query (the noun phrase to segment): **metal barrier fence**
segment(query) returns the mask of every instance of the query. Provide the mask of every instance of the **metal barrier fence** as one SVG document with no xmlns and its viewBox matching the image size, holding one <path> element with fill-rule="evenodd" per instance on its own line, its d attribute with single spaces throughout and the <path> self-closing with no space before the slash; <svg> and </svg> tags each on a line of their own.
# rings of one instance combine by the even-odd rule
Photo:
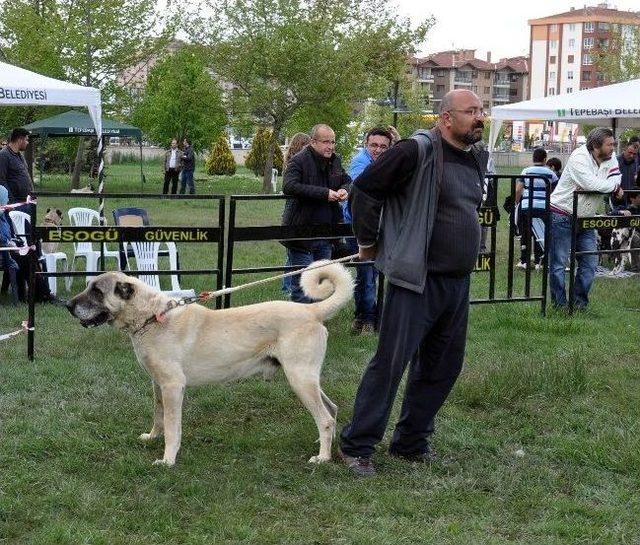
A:
<svg viewBox="0 0 640 545">
<path fill-rule="evenodd" d="M 181 200 L 216 201 L 218 205 L 217 219 L 213 226 L 197 227 L 172 227 L 153 225 L 131 227 L 123 226 L 78 226 L 42 227 L 36 225 L 37 205 L 31 204 L 29 233 L 25 233 L 31 246 L 39 240 L 46 242 L 93 242 L 101 245 L 100 271 L 65 271 L 59 272 L 45 271 L 37 271 L 37 256 L 35 252 L 30 252 L 29 287 L 28 303 L 29 307 L 28 329 L 28 356 L 31 361 L 34 357 L 35 325 L 35 289 L 36 276 L 56 277 L 95 276 L 104 273 L 104 246 L 106 242 L 159 242 L 214 243 L 217 247 L 217 268 L 184 269 L 183 268 L 153 271 L 153 275 L 165 276 L 170 275 L 214 275 L 216 289 L 223 289 L 223 274 L 225 234 L 225 195 L 163 195 L 116 193 L 99 195 L 93 194 L 48 192 L 36 194 L 40 198 L 53 198 L 58 197 L 88 199 L 112 199 Z M 127 270 L 128 274 L 150 274 L 149 270 Z M 217 297 L 216 308 L 221 308 L 223 302 Z"/>
<path fill-rule="evenodd" d="M 578 217 L 578 200 L 580 195 L 599 195 L 604 198 L 607 194 L 595 191 L 575 191 L 573 195 L 571 225 L 571 239 L 569 273 L 569 296 L 568 301 L 569 313 L 573 314 L 575 307 L 575 296 L 574 292 L 576 268 L 578 257 L 592 255 L 618 255 L 636 253 L 640 252 L 640 248 L 632 249 L 603 250 L 598 248 L 593 251 L 577 251 L 577 238 L 580 230 L 604 229 L 609 230 L 624 228 L 640 228 L 640 215 L 602 215 L 583 217 Z M 640 194 L 640 190 L 625 190 L 625 199 L 631 194 Z"/>
</svg>

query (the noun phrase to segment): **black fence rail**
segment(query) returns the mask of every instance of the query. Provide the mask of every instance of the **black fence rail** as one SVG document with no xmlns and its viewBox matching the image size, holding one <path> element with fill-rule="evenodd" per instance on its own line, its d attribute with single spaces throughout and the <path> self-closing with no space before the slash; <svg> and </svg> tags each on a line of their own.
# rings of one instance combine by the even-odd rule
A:
<svg viewBox="0 0 640 545">
<path fill-rule="evenodd" d="M 608 194 L 595 191 L 575 191 L 573 195 L 571 225 L 571 239 L 569 273 L 569 290 L 568 305 L 569 313 L 573 314 L 575 310 L 575 296 L 574 291 L 577 262 L 581 256 L 596 255 L 614 255 L 621 256 L 640 252 L 640 248 L 616 249 L 604 249 L 598 248 L 592 251 L 577 251 L 577 245 L 578 234 L 582 230 L 603 230 L 607 233 L 615 229 L 627 228 L 632 229 L 640 228 L 640 215 L 636 214 L 624 215 L 616 215 L 608 214 L 584 217 L 578 217 L 578 203 L 580 195 L 601 195 L 605 200 Z M 631 195 L 640 195 L 640 190 L 625 190 L 625 201 Z"/>
<path fill-rule="evenodd" d="M 166 195 L 115 193 L 99 195 L 93 194 L 54 192 L 37 193 L 37 198 L 105 199 L 131 199 L 136 205 L 140 199 L 153 200 L 209 201 L 217 203 L 217 212 L 213 218 L 213 226 L 188 226 L 182 227 L 155 225 L 131 226 L 70 226 L 48 227 L 37 226 L 37 204 L 32 204 L 29 209 L 30 223 L 28 233 L 24 233 L 30 246 L 43 242 L 88 242 L 100 244 L 101 249 L 100 266 L 98 271 L 37 271 L 37 252 L 30 252 L 30 259 L 28 301 L 29 308 L 27 353 L 30 360 L 34 360 L 35 330 L 35 289 L 36 277 L 58 277 L 95 276 L 106 272 L 104 265 L 104 245 L 108 242 L 120 243 L 135 242 L 214 243 L 217 249 L 217 264 L 215 268 L 152 270 L 123 270 L 126 274 L 163 276 L 174 275 L 213 275 L 217 290 L 223 289 L 224 254 L 225 250 L 225 221 L 226 197 L 222 195 Z M 222 308 L 222 298 L 216 298 L 216 308 Z"/>
</svg>

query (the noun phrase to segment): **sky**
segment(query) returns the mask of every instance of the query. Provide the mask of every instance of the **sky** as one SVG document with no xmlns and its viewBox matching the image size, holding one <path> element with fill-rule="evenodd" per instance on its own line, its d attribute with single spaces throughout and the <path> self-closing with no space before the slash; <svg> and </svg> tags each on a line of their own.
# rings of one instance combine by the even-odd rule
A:
<svg viewBox="0 0 640 545">
<path fill-rule="evenodd" d="M 436 24 L 430 31 L 420 53 L 426 54 L 451 49 L 476 49 L 476 58 L 486 59 L 486 51 L 491 51 L 493 63 L 504 57 L 529 55 L 529 27 L 526 21 L 568 11 L 571 7 L 580 8 L 585 6 L 584 0 L 482 0 L 475 2 L 461 2 L 454 0 L 435 2 L 424 0 L 393 0 L 399 6 L 400 12 L 417 22 L 431 15 L 436 18 Z M 640 11 L 640 0 L 618 0 L 608 2 L 608 7 L 626 11 L 632 9 Z M 601 2 L 593 0 L 586 5 L 595 6 Z"/>
</svg>

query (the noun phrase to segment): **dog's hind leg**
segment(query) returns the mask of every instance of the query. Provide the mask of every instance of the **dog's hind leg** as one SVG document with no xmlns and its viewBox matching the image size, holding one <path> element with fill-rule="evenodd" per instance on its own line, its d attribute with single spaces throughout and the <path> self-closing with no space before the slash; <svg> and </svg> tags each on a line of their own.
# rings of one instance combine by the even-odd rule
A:
<svg viewBox="0 0 640 545">
<path fill-rule="evenodd" d="M 146 442 L 153 440 L 163 435 L 164 431 L 164 413 L 161 388 L 153 381 L 154 401 L 154 416 L 152 430 L 148 433 L 144 433 L 139 436 L 139 440 Z"/>
<path fill-rule="evenodd" d="M 320 447 L 318 455 L 310 458 L 309 463 L 321 463 L 331 460 L 331 445 L 335 430 L 336 422 L 323 398 L 323 393 L 320 387 L 320 373 L 325 354 L 327 334 L 326 329 L 319 323 L 315 334 L 309 330 L 291 332 L 289 338 L 281 341 L 278 357 L 284 372 L 292 388 L 303 404 L 310 412 L 318 428 Z M 335 407 L 331 401 L 329 407 Z"/>
<path fill-rule="evenodd" d="M 326 408 L 329 412 L 334 420 L 336 419 L 337 415 L 338 408 L 324 392 L 322 389 L 320 391 L 322 399 L 323 402 Z"/>
<path fill-rule="evenodd" d="M 185 385 L 182 383 L 168 383 L 170 384 L 161 385 L 162 399 L 164 411 L 164 422 L 165 444 L 164 455 L 162 459 L 154 461 L 154 465 L 162 465 L 173 466 L 181 443 L 182 419 L 182 407 Z"/>
</svg>

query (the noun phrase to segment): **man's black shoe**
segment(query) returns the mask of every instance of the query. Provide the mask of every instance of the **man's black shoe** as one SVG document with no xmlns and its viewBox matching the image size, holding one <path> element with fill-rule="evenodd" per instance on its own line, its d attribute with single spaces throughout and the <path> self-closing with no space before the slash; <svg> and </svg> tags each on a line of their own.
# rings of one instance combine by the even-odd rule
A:
<svg viewBox="0 0 640 545">
<path fill-rule="evenodd" d="M 345 454 L 340 450 L 338 452 L 340 458 L 350 470 L 355 475 L 359 477 L 372 477 L 376 475 L 376 471 L 370 458 L 358 457 L 352 457 Z"/>
<path fill-rule="evenodd" d="M 427 451 L 423 452 L 419 452 L 410 454 L 406 454 L 390 451 L 389 450 L 389 455 L 407 462 L 428 464 L 433 463 L 436 459 L 436 454 L 430 447 Z"/>
</svg>

